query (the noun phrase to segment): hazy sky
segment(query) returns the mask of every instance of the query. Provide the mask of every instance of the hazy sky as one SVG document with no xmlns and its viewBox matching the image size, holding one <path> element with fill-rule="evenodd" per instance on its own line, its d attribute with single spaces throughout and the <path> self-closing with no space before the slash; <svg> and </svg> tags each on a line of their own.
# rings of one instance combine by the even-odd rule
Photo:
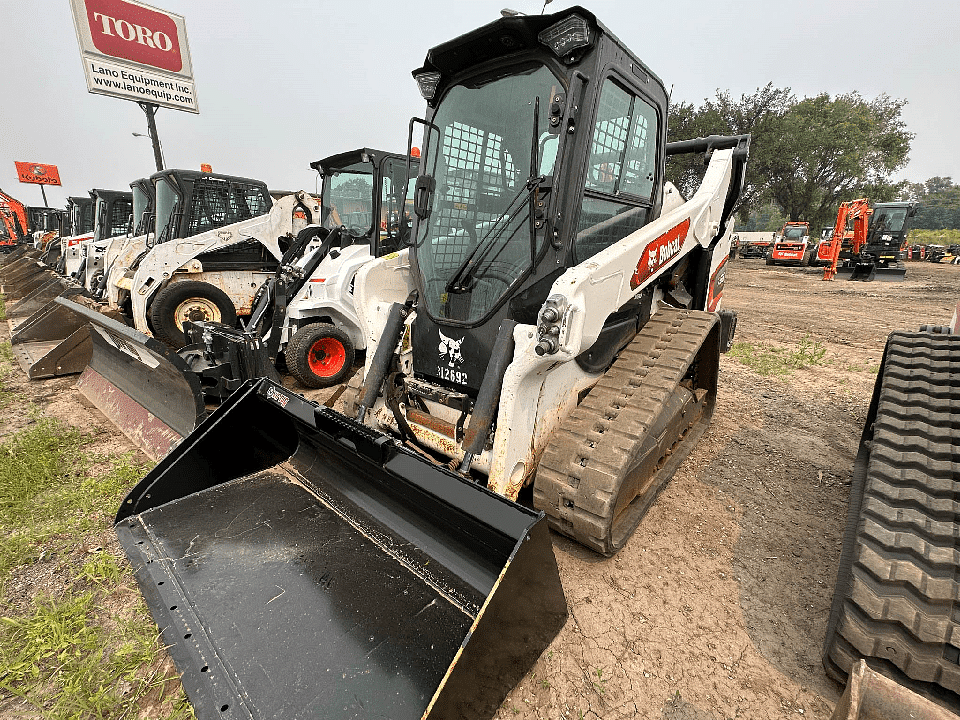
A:
<svg viewBox="0 0 960 720">
<path fill-rule="evenodd" d="M 425 108 L 410 72 L 420 66 L 428 48 L 497 18 L 504 4 L 529 13 L 540 13 L 542 0 L 429 0 L 400 2 L 347 1 L 157 0 L 155 5 L 185 16 L 201 114 L 160 109 L 156 119 L 168 167 L 196 168 L 210 162 L 214 171 L 263 179 L 274 189 L 315 189 L 315 175 L 308 162 L 364 145 L 399 152 L 405 149 L 408 119 Z M 915 137 L 909 165 L 895 177 L 921 181 L 936 175 L 960 177 L 960 144 L 956 140 L 960 103 L 960 3 L 956 0 L 879 1 L 831 0 L 671 0 L 600 0 L 587 6 L 673 89 L 673 99 L 698 103 L 721 88 L 738 97 L 768 83 L 791 88 L 797 96 L 857 91 L 870 100 L 882 93 L 909 101 L 902 115 Z M 136 103 L 87 93 L 68 0 L 0 0 L 0 46 L 4 91 L 0 121 L 0 187 L 28 204 L 41 204 L 40 188 L 18 183 L 13 160 L 58 164 L 64 186 L 46 189 L 51 205 L 62 206 L 67 195 L 83 194 L 89 187 L 127 188 L 130 181 L 154 172 L 151 142 L 131 135 L 146 132 L 145 116 Z M 555 0 L 548 11 L 576 4 Z"/>
</svg>

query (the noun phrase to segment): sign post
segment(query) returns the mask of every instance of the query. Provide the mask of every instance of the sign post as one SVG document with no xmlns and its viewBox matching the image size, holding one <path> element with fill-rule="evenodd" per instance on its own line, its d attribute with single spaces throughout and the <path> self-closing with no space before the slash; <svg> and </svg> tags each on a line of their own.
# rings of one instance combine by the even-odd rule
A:
<svg viewBox="0 0 960 720">
<path fill-rule="evenodd" d="M 194 113 L 199 111 L 184 17 L 132 0 L 70 0 L 88 91 L 92 93 L 136 101 L 145 112 L 158 171 L 164 169 L 155 120 L 156 108 L 162 107 Z"/>
<path fill-rule="evenodd" d="M 58 169 L 56 165 L 52 165 L 15 161 L 15 165 L 17 172 L 19 182 L 29 184 L 35 184 L 40 185 L 45 208 L 49 206 L 45 193 L 44 185 L 61 185 Z"/>
</svg>

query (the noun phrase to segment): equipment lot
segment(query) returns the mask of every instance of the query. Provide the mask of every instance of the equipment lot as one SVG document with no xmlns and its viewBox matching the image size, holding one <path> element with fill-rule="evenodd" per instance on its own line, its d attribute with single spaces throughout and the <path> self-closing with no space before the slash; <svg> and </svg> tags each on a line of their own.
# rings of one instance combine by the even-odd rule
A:
<svg viewBox="0 0 960 720">
<path fill-rule="evenodd" d="M 711 426 L 620 553 L 607 561 L 557 534 L 552 536 L 570 611 L 570 621 L 530 674 L 509 696 L 498 718 L 665 717 L 677 720 L 716 718 L 828 717 L 840 692 L 820 667 L 820 650 L 832 594 L 853 460 L 886 336 L 895 329 L 916 330 L 922 323 L 947 324 L 958 299 L 960 267 L 910 262 L 903 283 L 822 282 L 822 269 L 766 267 L 762 259 L 729 262 L 724 306 L 740 313 L 735 352 L 722 357 L 718 405 Z M 0 440 L 37 420 L 29 404 L 98 436 L 84 452 L 116 452 L 132 447 L 111 425 L 81 404 L 73 378 L 29 382 L 14 364 L 4 376 Z M 95 536 L 74 538 L 75 552 L 50 556 L 14 570 L 6 585 L 0 615 L 17 616 L 35 594 L 62 592 L 61 574 L 74 574 L 88 549 L 103 546 L 123 558 L 106 523 Z M 29 717 L 32 711 L 15 700 L 0 700 L 2 717 Z M 117 602 L 138 603 L 136 592 L 123 592 Z M 332 394 L 327 390 L 306 393 L 319 401 Z M 144 717 L 158 714 L 146 705 L 139 706 Z M 102 508 L 105 522 L 117 508 Z M 10 341 L 5 323 L 0 341 Z"/>
</svg>

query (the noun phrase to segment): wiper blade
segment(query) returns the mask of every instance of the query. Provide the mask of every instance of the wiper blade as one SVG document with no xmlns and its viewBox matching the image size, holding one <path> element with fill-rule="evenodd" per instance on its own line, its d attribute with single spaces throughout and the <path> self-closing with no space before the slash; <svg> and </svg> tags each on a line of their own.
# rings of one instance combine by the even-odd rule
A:
<svg viewBox="0 0 960 720">
<path fill-rule="evenodd" d="M 545 179 L 544 175 L 534 176 L 529 177 L 524 185 L 520 187 L 503 212 L 499 215 L 490 228 L 460 265 L 445 286 L 446 292 L 459 293 L 467 292 L 471 289 L 468 285 L 476 268 L 494 246 L 494 242 L 498 237 L 502 221 L 516 209 L 522 206 Z"/>
</svg>

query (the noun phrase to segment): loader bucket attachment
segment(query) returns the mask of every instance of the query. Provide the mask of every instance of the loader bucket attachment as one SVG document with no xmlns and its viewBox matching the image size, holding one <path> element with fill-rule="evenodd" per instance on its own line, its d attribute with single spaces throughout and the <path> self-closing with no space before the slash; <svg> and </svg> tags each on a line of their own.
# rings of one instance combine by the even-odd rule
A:
<svg viewBox="0 0 960 720">
<path fill-rule="evenodd" d="M 7 300 L 18 300 L 51 283 L 63 278 L 57 273 L 39 261 L 33 261 L 12 275 L 10 280 L 3 280 L 2 291 Z"/>
<path fill-rule="evenodd" d="M 266 378 L 246 382 L 132 490 L 119 512 L 115 529 L 199 718 L 389 718 L 393 720 L 489 718 L 560 630 L 568 613 L 544 515 L 518 505 L 423 458 L 391 438 L 303 398 Z"/>
<path fill-rule="evenodd" d="M 55 297 L 71 297 L 84 294 L 84 289 L 75 283 L 56 275 L 56 278 L 40 286 L 20 299 L 7 310 L 7 319 L 12 333 L 16 332 L 17 328 L 39 311 L 52 302 Z"/>
<path fill-rule="evenodd" d="M 25 256 L 6 264 L 0 268 L 0 281 L 4 286 L 17 284 L 21 281 L 45 271 L 47 267 L 37 259 L 29 256 Z"/>
<path fill-rule="evenodd" d="M 87 317 L 79 314 L 60 303 L 51 301 L 23 321 L 19 321 L 11 337 L 12 351 L 29 379 L 42 379 L 81 373 L 91 360 L 92 348 Z M 70 283 L 71 287 L 58 297 L 69 299 L 75 302 L 95 304 L 84 296 L 82 289 Z M 119 312 L 106 310 L 107 315 L 118 320 Z M 23 300 L 13 306 L 18 310 Z"/>
<path fill-rule="evenodd" d="M 25 245 L 19 245 L 9 252 L 0 254 L 0 267 L 4 267 L 12 263 L 25 257 L 28 257 L 36 259 L 40 257 L 40 251 L 33 248 L 32 246 L 24 244 Z"/>
<path fill-rule="evenodd" d="M 852 267 L 838 268 L 837 277 L 855 281 L 862 281 L 867 282 L 876 280 L 891 282 L 904 280 L 906 273 L 906 268 L 901 265 L 887 266 L 878 266 L 871 262 L 858 262 Z"/>
<path fill-rule="evenodd" d="M 81 393 L 134 443 L 155 460 L 165 456 L 173 446 L 192 431 L 207 413 L 198 381 L 178 355 L 161 342 L 100 313 L 64 298 L 57 298 L 55 302 L 80 315 L 88 322 L 92 352 L 89 364 L 79 379 L 77 387 Z"/>
<path fill-rule="evenodd" d="M 925 720 L 956 720 L 956 715 L 895 681 L 873 670 L 861 658 L 850 673 L 846 688 L 835 708 L 831 720 L 906 720 L 923 718 Z"/>
</svg>

